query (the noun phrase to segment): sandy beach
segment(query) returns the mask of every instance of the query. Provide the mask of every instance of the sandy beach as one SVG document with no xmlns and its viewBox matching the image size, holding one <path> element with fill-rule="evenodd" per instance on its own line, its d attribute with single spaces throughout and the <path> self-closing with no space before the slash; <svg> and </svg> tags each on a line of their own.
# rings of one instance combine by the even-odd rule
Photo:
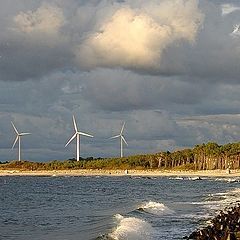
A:
<svg viewBox="0 0 240 240">
<path fill-rule="evenodd" d="M 0 170 L 0 176 L 99 176 L 123 176 L 127 175 L 132 176 L 149 176 L 153 177 L 161 176 L 165 176 L 198 177 L 196 176 L 203 177 L 240 177 L 240 170 L 232 170 L 230 174 L 225 170 L 218 170 L 196 171 L 173 171 L 167 170 L 163 171 L 155 170 L 128 170 L 128 174 L 123 170 L 101 170 L 83 169 L 81 170 L 65 170 L 43 171 L 31 171 L 9 170 Z"/>
</svg>

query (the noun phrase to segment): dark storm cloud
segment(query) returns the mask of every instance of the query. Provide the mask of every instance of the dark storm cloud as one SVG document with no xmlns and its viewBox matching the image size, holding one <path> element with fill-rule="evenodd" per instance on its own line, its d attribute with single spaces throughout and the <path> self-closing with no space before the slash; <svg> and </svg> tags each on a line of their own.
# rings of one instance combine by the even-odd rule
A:
<svg viewBox="0 0 240 240">
<path fill-rule="evenodd" d="M 183 105 L 190 106 L 199 103 L 208 96 L 209 92 L 211 92 L 212 86 L 207 84 L 194 82 L 192 83 L 188 83 L 180 78 L 176 77 L 141 76 L 130 72 L 123 72 L 120 70 L 98 70 L 87 74 L 83 74 L 81 77 L 85 79 L 83 95 L 96 107 L 110 111 L 116 111 L 138 109 L 150 109 L 163 108 L 167 105 L 169 110 L 177 111 L 177 105 Z"/>
<path fill-rule="evenodd" d="M 9 41 L 4 43 L 0 46 L 1 57 L 0 60 L 0 70 L 1 74 L 0 79 L 6 81 L 10 80 L 21 81 L 32 79 L 33 80 L 50 73 L 66 67 L 70 66 L 71 62 L 71 54 L 65 47 L 57 46 L 49 48 L 46 48 L 46 46 L 38 45 L 32 45 L 32 43 L 14 42 Z"/>
<path fill-rule="evenodd" d="M 11 5 L 15 11 L 11 11 L 9 4 L 3 4 L 3 9 L 10 11 L 10 15 L 5 21 L 0 24 L 1 33 L 0 34 L 0 80 L 6 81 L 11 80 L 19 81 L 31 79 L 36 79 L 49 73 L 68 66 L 72 54 L 66 46 L 65 40 L 58 35 L 59 28 L 63 17 L 60 10 L 55 12 L 53 7 L 47 5 L 44 5 L 34 12 L 34 8 L 37 5 L 29 1 L 29 9 L 24 8 L 21 4 L 15 6 Z M 53 11 L 52 15 L 48 15 Z"/>
<path fill-rule="evenodd" d="M 187 56 L 189 60 L 189 74 L 192 76 L 199 76 L 202 80 L 207 82 L 211 81 L 218 82 L 234 82 L 239 83 L 238 74 L 239 76 L 239 62 L 240 38 L 232 36 L 231 33 L 234 25 L 240 23 L 240 17 L 238 11 L 223 17 L 221 13 L 221 8 L 214 4 L 207 4 L 208 9 L 205 10 L 205 21 L 203 29 L 199 35 L 197 44 L 194 48 L 187 52 Z"/>
</svg>

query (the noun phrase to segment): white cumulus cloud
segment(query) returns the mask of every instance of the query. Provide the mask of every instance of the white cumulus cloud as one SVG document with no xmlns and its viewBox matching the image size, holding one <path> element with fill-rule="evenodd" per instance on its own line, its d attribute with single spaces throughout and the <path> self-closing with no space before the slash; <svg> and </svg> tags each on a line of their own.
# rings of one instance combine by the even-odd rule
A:
<svg viewBox="0 0 240 240">
<path fill-rule="evenodd" d="M 158 4 L 147 3 L 140 9 L 132 8 L 126 4 L 115 11 L 111 18 L 104 22 L 98 31 L 90 34 L 83 43 L 79 45 L 75 53 L 79 64 L 87 68 L 102 67 L 119 67 L 137 69 L 155 69 L 159 67 L 163 53 L 170 45 L 179 40 L 184 40 L 190 43 L 193 43 L 200 27 L 203 21 L 203 15 L 199 9 L 197 0 L 166 0 Z"/>
</svg>

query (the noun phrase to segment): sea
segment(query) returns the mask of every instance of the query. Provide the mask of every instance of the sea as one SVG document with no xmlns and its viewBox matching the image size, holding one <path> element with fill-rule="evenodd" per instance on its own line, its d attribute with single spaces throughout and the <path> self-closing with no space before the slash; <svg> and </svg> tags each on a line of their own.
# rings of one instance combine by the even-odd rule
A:
<svg viewBox="0 0 240 240">
<path fill-rule="evenodd" d="M 180 177 L 156 177 L 124 176 L 47 176 L 0 176 L 0 240 L 7 240 L 165 240 L 182 239 L 194 230 L 209 224 L 211 218 L 215 216 L 221 210 L 232 205 L 237 204 L 240 199 L 240 182 L 238 178 Z"/>
</svg>

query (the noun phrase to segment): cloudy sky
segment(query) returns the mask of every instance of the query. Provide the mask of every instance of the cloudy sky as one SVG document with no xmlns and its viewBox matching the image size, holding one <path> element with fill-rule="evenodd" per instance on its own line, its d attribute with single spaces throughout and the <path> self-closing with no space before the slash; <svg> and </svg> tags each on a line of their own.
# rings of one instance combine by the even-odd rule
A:
<svg viewBox="0 0 240 240">
<path fill-rule="evenodd" d="M 81 138 L 81 156 L 107 157 L 119 155 L 119 143 L 117 139 L 109 141 L 108 138 L 119 133 L 123 121 L 126 121 L 125 137 L 130 145 L 125 150 L 125 155 L 180 149 L 193 146 L 203 142 L 214 141 L 222 144 L 239 140 L 240 132 L 240 36 L 240 2 L 231 0 L 99 0 L 9 0 L 0 2 L 0 161 L 16 159 L 17 149 L 11 149 L 15 136 L 10 121 L 14 122 L 19 131 L 31 132 L 32 136 L 26 136 L 23 140 L 23 158 L 34 161 L 71 158 L 75 156 L 75 143 L 63 148 L 73 131 L 72 115 L 75 114 L 80 130 L 94 135 L 95 139 Z"/>
</svg>

